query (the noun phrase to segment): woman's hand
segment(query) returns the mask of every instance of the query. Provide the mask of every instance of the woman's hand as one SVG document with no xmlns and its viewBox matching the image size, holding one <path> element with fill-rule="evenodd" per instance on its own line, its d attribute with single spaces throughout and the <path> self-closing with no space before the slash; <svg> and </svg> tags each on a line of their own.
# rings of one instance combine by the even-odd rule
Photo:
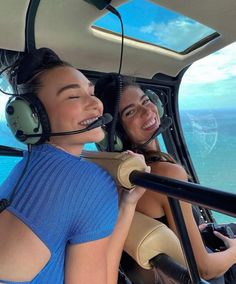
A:
<svg viewBox="0 0 236 284">
<path fill-rule="evenodd" d="M 215 235 L 216 236 L 223 241 L 227 249 L 228 248 L 233 248 L 233 246 L 236 252 L 236 238 L 230 238 L 224 235 L 217 231 L 213 231 L 213 232 Z"/>
<path fill-rule="evenodd" d="M 202 223 L 204 224 L 201 224 L 198 226 L 201 233 L 205 228 L 206 228 L 208 224 L 206 223 Z"/>
<path fill-rule="evenodd" d="M 133 189 L 127 190 L 126 189 L 121 187 L 119 188 L 120 192 L 120 202 L 128 204 L 131 204 L 136 205 L 138 201 L 142 196 L 146 190 L 144 187 L 136 186 Z M 130 155 L 138 156 L 145 162 L 143 155 L 139 154 L 133 152 L 128 150 L 129 151 L 125 151 Z M 146 172 L 150 173 L 151 168 L 148 166 L 147 165 Z"/>
</svg>

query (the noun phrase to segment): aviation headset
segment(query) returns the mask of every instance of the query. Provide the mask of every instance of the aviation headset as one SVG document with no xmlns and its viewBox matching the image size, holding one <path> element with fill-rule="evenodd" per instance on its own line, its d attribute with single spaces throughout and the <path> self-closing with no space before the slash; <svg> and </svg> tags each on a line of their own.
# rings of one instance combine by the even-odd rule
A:
<svg viewBox="0 0 236 284">
<path fill-rule="evenodd" d="M 13 188 L 12 193 L 9 199 L 4 198 L 0 200 L 0 213 L 6 209 L 11 203 L 21 181 L 28 167 L 31 154 L 31 144 L 38 144 L 48 138 L 43 134 L 49 132 L 50 132 L 50 123 L 47 114 L 43 105 L 37 97 L 32 93 L 34 92 L 20 95 L 18 86 L 22 86 L 34 77 L 42 68 L 45 64 L 47 59 L 50 62 L 60 59 L 55 53 L 49 49 L 45 48 L 42 48 L 28 53 L 21 57 L 13 64 L 5 68 L 1 73 L 1 76 L 6 70 L 10 69 L 9 75 L 15 94 L 6 93 L 4 90 L 3 93 L 11 96 L 6 105 L 5 110 L 5 114 L 8 126 L 11 130 L 14 136 L 20 141 L 28 144 L 28 154 L 26 163 L 20 176 Z M 34 133 L 39 136 L 33 138 L 27 135 L 27 133 Z"/>
<path fill-rule="evenodd" d="M 16 139 L 26 144 L 40 144 L 44 142 L 49 138 L 47 133 L 50 133 L 51 129 L 49 119 L 46 111 L 43 105 L 39 99 L 35 96 L 31 94 L 32 95 L 15 95 L 10 98 L 6 105 L 5 114 L 8 126 L 11 130 Z M 37 137 L 31 137 L 31 134 L 35 134 L 40 135 Z"/>
<path fill-rule="evenodd" d="M 25 93 L 24 88 L 21 88 L 37 74 L 43 70 L 46 65 L 48 69 L 57 65 L 63 65 L 63 63 L 59 57 L 51 50 L 47 48 L 41 48 L 33 51 L 23 57 L 15 64 L 13 73 L 11 75 L 11 80 L 13 81 L 15 88 L 15 94 L 12 95 L 6 105 L 5 114 L 8 126 L 17 140 L 26 144 L 40 144 L 48 140 L 51 130 L 49 118 L 44 106 L 37 96 L 34 95 L 35 91 Z"/>
<path fill-rule="evenodd" d="M 112 151 L 119 152 L 126 150 L 125 141 L 127 139 L 125 131 L 122 126 L 118 118 L 118 112 L 120 97 L 122 93 L 123 82 L 125 86 L 130 84 L 136 85 L 127 77 L 123 77 L 122 78 L 120 74 L 118 79 L 117 74 L 111 73 L 104 76 L 97 81 L 95 85 L 95 95 L 103 102 L 104 108 L 104 112 L 109 112 L 113 117 L 113 121 L 106 126 L 105 136 L 103 140 L 96 144 L 98 150 L 103 151 L 111 151 L 109 143 L 111 140 L 113 143 L 113 147 Z M 160 118 L 162 118 L 164 114 L 164 106 L 160 98 L 164 93 L 160 91 L 156 92 L 150 89 L 145 89 L 144 92 L 149 98 L 157 107 Z M 112 134 L 112 123 L 115 130 Z"/>
<path fill-rule="evenodd" d="M 15 137 L 20 141 L 28 145 L 28 154 L 27 158 L 26 163 L 20 176 L 13 188 L 12 193 L 9 199 L 0 199 L 0 213 L 6 209 L 11 203 L 21 181 L 27 169 L 30 160 L 31 152 L 31 144 L 39 144 L 46 140 L 47 136 L 43 134 L 50 132 L 50 125 L 48 117 L 44 107 L 40 101 L 36 96 L 32 95 L 13 95 L 9 100 L 6 105 L 5 114 L 8 126 L 11 130 Z M 25 133 L 33 133 L 40 135 L 37 137 L 28 137 Z"/>
</svg>

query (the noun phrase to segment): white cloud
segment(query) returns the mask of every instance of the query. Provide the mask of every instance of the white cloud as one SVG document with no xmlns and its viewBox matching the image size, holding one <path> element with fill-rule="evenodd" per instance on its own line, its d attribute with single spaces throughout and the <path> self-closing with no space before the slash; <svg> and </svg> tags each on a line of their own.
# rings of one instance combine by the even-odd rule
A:
<svg viewBox="0 0 236 284">
<path fill-rule="evenodd" d="M 235 108 L 236 106 L 235 92 L 236 86 L 236 42 L 194 63 L 186 72 L 183 77 L 180 87 L 179 94 L 181 107 L 187 109 L 194 108 L 196 109 L 205 108 Z"/>
<path fill-rule="evenodd" d="M 212 30 L 207 28 L 201 24 L 188 19 L 185 17 L 181 16 L 171 21 L 160 23 L 151 22 L 148 26 L 144 26 L 140 28 L 141 33 L 151 34 L 156 37 L 156 43 L 154 39 L 154 43 L 158 44 L 162 44 L 166 47 L 180 51 L 190 46 L 194 43 L 198 41 L 211 33 Z"/>
<path fill-rule="evenodd" d="M 232 44 L 211 55 L 208 56 L 194 63 L 187 71 L 183 78 L 184 83 L 189 85 L 196 84 L 204 84 L 217 82 L 229 79 L 236 76 L 236 42 Z"/>
<path fill-rule="evenodd" d="M 194 63 L 186 72 L 183 77 L 180 87 L 180 104 L 186 108 L 206 108 L 213 107 L 217 108 L 224 107 L 235 107 L 236 101 L 234 93 L 236 88 L 236 42 Z M 198 40 L 199 32 L 204 31 L 201 24 L 194 22 L 183 17 L 180 17 L 172 22 L 157 24 L 153 22 L 149 26 L 142 27 L 141 32 L 156 36 L 157 40 L 165 42 L 169 41 L 172 45 L 178 48 L 180 42 L 188 43 L 190 46 L 189 38 L 194 39 L 194 42 Z M 204 33 L 200 35 L 204 38 Z"/>
</svg>

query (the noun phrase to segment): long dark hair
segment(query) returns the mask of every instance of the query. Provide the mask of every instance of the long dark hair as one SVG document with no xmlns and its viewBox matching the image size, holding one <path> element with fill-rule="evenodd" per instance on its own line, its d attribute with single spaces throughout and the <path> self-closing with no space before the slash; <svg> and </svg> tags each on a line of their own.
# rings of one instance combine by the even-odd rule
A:
<svg viewBox="0 0 236 284">
<path fill-rule="evenodd" d="M 9 69 L 8 74 L 9 81 L 12 87 L 15 94 L 20 95 L 22 94 L 27 95 L 37 95 L 42 85 L 41 81 L 41 77 L 45 72 L 57 67 L 73 67 L 68 63 L 61 60 L 55 52 L 50 49 L 46 48 L 39 48 L 41 49 L 36 49 L 30 52 L 25 54 L 18 59 L 16 61 Z"/>
</svg>

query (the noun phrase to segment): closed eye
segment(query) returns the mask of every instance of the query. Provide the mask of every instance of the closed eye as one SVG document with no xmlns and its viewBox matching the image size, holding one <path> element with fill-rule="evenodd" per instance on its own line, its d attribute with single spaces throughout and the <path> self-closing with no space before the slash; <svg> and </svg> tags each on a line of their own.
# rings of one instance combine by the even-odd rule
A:
<svg viewBox="0 0 236 284">
<path fill-rule="evenodd" d="M 74 99 L 81 98 L 79 96 L 69 96 L 68 99 Z"/>
</svg>

